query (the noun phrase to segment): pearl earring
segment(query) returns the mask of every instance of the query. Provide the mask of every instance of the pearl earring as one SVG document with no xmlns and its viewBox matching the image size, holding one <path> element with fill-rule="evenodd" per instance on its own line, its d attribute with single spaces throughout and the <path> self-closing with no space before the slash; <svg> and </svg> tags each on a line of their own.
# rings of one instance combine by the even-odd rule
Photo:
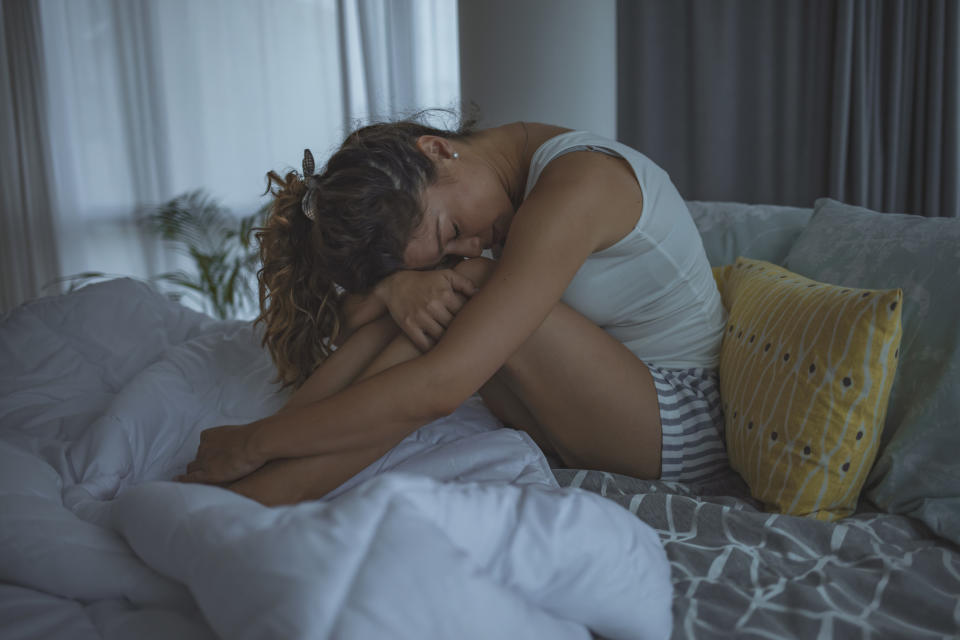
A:
<svg viewBox="0 0 960 640">
<path fill-rule="evenodd" d="M 454 159 L 458 159 L 459 158 L 459 154 L 458 152 L 454 152 L 452 155 L 453 160 Z"/>
</svg>

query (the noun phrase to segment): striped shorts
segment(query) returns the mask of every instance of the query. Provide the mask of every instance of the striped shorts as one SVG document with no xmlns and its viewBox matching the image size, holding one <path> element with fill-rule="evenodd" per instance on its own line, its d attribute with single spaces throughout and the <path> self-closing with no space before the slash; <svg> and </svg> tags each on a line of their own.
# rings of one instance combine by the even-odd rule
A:
<svg viewBox="0 0 960 640">
<path fill-rule="evenodd" d="M 729 467 L 724 441 L 724 422 L 719 391 L 719 383 L 716 370 L 703 368 L 679 369 L 668 369 L 647 365 L 655 383 L 659 401 L 662 431 L 661 480 L 687 483 L 707 480 Z"/>
</svg>

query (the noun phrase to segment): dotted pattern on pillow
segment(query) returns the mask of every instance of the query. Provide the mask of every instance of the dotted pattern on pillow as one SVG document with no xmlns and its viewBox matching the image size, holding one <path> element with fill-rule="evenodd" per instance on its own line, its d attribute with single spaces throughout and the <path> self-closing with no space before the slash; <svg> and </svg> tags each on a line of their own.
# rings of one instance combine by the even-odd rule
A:
<svg viewBox="0 0 960 640">
<path fill-rule="evenodd" d="M 726 442 L 731 465 L 746 481 L 755 497 L 771 511 L 826 520 L 838 519 L 852 513 L 865 480 L 876 457 L 900 349 L 902 291 L 846 288 L 812 281 L 767 262 L 738 258 L 736 264 L 714 269 L 729 318 L 721 349 L 719 375 L 726 425 Z"/>
</svg>

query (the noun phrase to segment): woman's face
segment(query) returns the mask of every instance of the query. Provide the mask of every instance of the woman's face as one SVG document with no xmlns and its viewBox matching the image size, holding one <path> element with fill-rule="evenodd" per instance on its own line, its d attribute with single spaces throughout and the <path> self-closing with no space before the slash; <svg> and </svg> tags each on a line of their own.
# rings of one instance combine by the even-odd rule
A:
<svg viewBox="0 0 960 640">
<path fill-rule="evenodd" d="M 514 212 L 512 203 L 501 185 L 490 172 L 464 170 L 442 179 L 425 190 L 423 195 L 424 213 L 421 223 L 415 230 L 404 254 L 406 268 L 416 269 L 429 268 L 437 265 L 447 256 L 479 257 L 483 250 L 501 246 L 505 240 Z"/>
</svg>

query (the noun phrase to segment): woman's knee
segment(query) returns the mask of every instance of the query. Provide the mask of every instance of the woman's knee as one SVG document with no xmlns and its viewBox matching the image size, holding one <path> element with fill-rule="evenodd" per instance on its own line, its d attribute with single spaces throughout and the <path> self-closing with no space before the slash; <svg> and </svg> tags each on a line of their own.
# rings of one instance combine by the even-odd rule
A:
<svg viewBox="0 0 960 640">
<path fill-rule="evenodd" d="M 454 270 L 470 279 L 477 287 L 482 287 L 492 272 L 496 265 L 496 261 L 482 257 L 465 259 L 455 266 Z"/>
</svg>

